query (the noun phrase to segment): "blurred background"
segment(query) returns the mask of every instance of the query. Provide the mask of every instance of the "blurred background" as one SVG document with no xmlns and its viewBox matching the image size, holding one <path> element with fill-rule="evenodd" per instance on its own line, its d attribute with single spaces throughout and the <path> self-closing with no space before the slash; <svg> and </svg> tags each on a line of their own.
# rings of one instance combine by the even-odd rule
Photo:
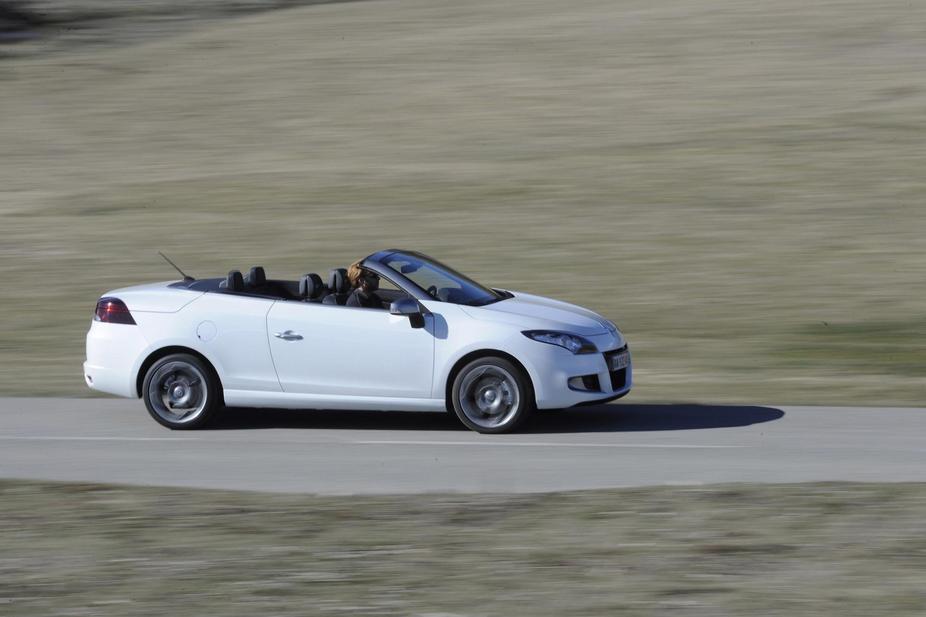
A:
<svg viewBox="0 0 926 617">
<path fill-rule="evenodd" d="M 553 296 L 595 309 L 620 324 L 634 352 L 635 389 L 626 402 L 691 401 L 706 405 L 636 408 L 654 427 L 674 414 L 748 416 L 748 409 L 713 404 L 923 405 L 926 320 L 926 2 L 905 0 L 509 0 L 0 0 L 0 395 L 91 396 L 82 379 L 83 344 L 96 300 L 107 289 L 177 278 L 157 250 L 201 278 L 262 264 L 274 279 L 328 271 L 387 246 L 422 250 L 489 285 Z M 593 447 L 630 430 L 616 445 L 639 445 L 633 464 L 608 466 L 616 485 L 632 482 L 644 465 L 664 465 L 673 486 L 529 495 L 466 494 L 330 497 L 0 479 L 0 615 L 495 615 L 535 617 L 570 615 L 926 615 L 926 484 L 860 483 L 693 485 L 681 482 L 661 444 L 703 423 L 643 433 L 617 406 L 616 420 L 589 432 Z M 48 428 L 56 420 L 33 401 L 6 400 L 0 476 L 17 478 L 95 462 L 112 470 L 140 465 L 124 452 L 155 452 L 181 483 L 212 464 L 230 477 L 320 476 L 318 461 L 362 425 L 266 421 L 269 431 L 213 431 L 196 437 L 227 444 L 231 465 L 168 433 L 153 440 L 132 428 L 141 410 L 98 433 L 103 412 L 89 416 L 64 402 L 47 403 L 81 418 L 37 437 L 21 420 Z M 421 488 L 403 469 L 480 471 L 398 441 L 361 454 L 372 479 L 391 471 L 411 493 Z M 765 465 L 793 470 L 805 440 L 783 449 L 762 436 L 781 429 L 772 423 L 744 435 L 741 448 L 763 447 L 769 459 L 744 457 L 734 470 L 745 482 Z M 811 454 L 830 461 L 865 428 L 819 415 L 812 425 L 822 445 Z M 902 410 L 879 429 L 846 477 L 869 480 L 861 466 L 919 410 Z M 915 471 L 923 450 L 909 430 L 897 459 Z M 504 473 L 529 477 L 544 473 L 511 450 Z M 713 451 L 686 450 L 688 460 L 729 472 Z M 296 452 L 294 468 L 274 470 L 268 447 Z M 415 420 L 420 436 L 443 439 L 444 426 Z M 517 440 L 570 441 L 571 436 L 527 435 Z M 401 437 L 403 428 L 382 420 L 383 435 Z M 576 448 L 576 462 L 595 460 Z"/>
<path fill-rule="evenodd" d="M 378 249 L 392 246 L 422 250 L 487 284 L 562 298 L 600 311 L 623 327 L 635 355 L 635 400 L 776 403 L 922 404 L 926 239 L 923 197 L 926 186 L 926 4 L 904 0 L 808 2 L 548 0 L 377 0 L 350 2 L 230 0 L 0 0 L 0 274 L 4 278 L 0 340 L 0 394 L 89 395 L 82 379 L 83 341 L 97 296 L 111 288 L 176 277 L 155 252 L 163 251 L 193 276 L 215 276 L 261 263 L 275 279 L 345 265 Z"/>
</svg>

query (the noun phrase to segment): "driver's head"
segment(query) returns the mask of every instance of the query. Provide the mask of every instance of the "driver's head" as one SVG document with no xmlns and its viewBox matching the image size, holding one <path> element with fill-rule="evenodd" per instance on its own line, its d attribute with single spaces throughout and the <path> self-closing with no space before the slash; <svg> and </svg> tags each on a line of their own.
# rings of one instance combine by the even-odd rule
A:
<svg viewBox="0 0 926 617">
<path fill-rule="evenodd" d="M 380 278 L 377 274 L 371 271 L 364 270 L 361 278 L 363 290 L 368 293 L 378 290 Z"/>
<path fill-rule="evenodd" d="M 369 293 L 377 290 L 379 286 L 379 276 L 375 273 L 369 270 L 362 268 L 359 261 L 352 264 L 348 269 L 348 277 L 353 288 L 361 288 L 364 292 Z"/>
</svg>

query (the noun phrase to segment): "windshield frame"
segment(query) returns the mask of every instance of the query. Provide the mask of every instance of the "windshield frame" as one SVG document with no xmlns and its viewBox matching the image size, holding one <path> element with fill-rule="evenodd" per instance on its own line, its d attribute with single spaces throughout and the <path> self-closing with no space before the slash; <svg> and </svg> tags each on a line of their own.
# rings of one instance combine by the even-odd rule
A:
<svg viewBox="0 0 926 617">
<path fill-rule="evenodd" d="M 512 297 L 508 294 L 485 286 L 437 260 L 417 251 L 394 249 L 388 249 L 373 254 L 363 260 L 363 265 L 379 272 L 407 291 L 419 300 L 439 302 L 464 306 L 484 306 Z M 477 298 L 464 302 L 456 302 L 449 300 L 442 300 L 431 295 L 423 288 L 405 274 L 389 265 L 386 260 L 392 260 L 401 256 L 405 256 L 424 262 L 448 278 L 472 287 L 485 293 L 485 298 Z"/>
</svg>

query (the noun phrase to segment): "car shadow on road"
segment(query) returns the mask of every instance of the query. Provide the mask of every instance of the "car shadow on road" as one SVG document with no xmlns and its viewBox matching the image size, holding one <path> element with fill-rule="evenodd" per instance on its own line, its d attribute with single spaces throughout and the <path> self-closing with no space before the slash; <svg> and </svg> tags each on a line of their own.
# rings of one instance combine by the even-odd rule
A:
<svg viewBox="0 0 926 617">
<path fill-rule="evenodd" d="M 774 421 L 784 416 L 784 412 L 776 408 L 753 406 L 679 404 L 609 404 L 562 410 L 540 410 L 522 427 L 521 432 L 538 434 L 559 433 L 669 431 L 738 427 Z M 298 429 L 464 431 L 466 430 L 451 413 L 436 413 L 367 411 L 296 411 L 286 410 L 229 408 L 219 415 L 207 430 L 232 430 L 281 428 Z"/>
<path fill-rule="evenodd" d="M 525 428 L 528 433 L 611 432 L 671 431 L 739 427 L 774 421 L 784 417 L 784 412 L 776 408 L 756 406 L 679 404 L 620 404 L 591 406 L 579 409 L 556 410 L 537 413 Z"/>
</svg>

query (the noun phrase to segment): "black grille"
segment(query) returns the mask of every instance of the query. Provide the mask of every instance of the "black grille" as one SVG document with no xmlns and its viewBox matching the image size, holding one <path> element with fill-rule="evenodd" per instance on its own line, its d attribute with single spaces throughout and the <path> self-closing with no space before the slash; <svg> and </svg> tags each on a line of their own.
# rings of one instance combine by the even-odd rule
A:
<svg viewBox="0 0 926 617">
<path fill-rule="evenodd" d="M 626 386 L 627 374 L 627 369 L 624 368 L 608 372 L 609 373 L 612 391 L 617 391 L 622 389 Z M 618 349 L 605 352 L 603 354 L 607 366 L 611 367 L 611 358 L 628 350 L 628 346 L 626 344 Z"/>
<path fill-rule="evenodd" d="M 620 390 L 624 388 L 626 384 L 626 376 L 627 368 L 610 372 L 610 376 L 612 391 L 616 391 Z"/>
<path fill-rule="evenodd" d="M 603 354 L 607 362 L 610 362 L 610 358 L 614 356 L 623 352 L 627 351 L 628 347 L 625 343 L 625 345 L 618 349 L 613 350 L 605 352 Z"/>
<path fill-rule="evenodd" d="M 605 352 L 603 354 L 605 360 L 606 366 L 610 369 L 612 362 L 612 358 L 615 356 L 628 351 L 628 347 L 625 343 L 625 345 L 618 349 Z M 620 371 L 612 371 L 612 380 L 614 377 L 613 373 Z"/>
</svg>

